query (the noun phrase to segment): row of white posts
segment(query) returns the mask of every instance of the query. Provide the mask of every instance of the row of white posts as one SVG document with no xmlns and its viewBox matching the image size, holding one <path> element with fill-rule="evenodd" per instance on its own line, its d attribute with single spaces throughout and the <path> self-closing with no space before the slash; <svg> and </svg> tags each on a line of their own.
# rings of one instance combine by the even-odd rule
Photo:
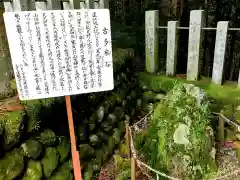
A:
<svg viewBox="0 0 240 180">
<path fill-rule="evenodd" d="M 177 56 L 178 48 L 178 29 L 189 29 L 188 53 L 187 72 L 187 80 L 198 80 L 200 67 L 200 63 L 202 62 L 203 54 L 203 49 L 202 47 L 204 36 L 203 30 L 216 30 L 216 38 L 214 56 L 213 70 L 212 77 L 212 82 L 218 84 L 222 84 L 225 56 L 227 41 L 227 35 L 229 30 L 240 30 L 240 28 L 236 28 L 236 29 L 228 27 L 229 21 L 221 21 L 217 23 L 217 28 L 209 28 L 205 27 L 206 23 L 206 18 L 204 10 L 194 10 L 190 12 L 190 23 L 189 27 L 179 27 L 179 21 L 169 21 L 167 27 L 159 27 L 159 13 L 158 9 L 153 11 L 145 11 L 145 38 L 146 68 L 147 72 L 153 73 L 157 72 L 159 64 L 158 51 L 159 51 L 158 40 L 158 28 L 167 28 L 167 50 L 166 71 L 166 75 L 175 75 L 176 73 Z M 240 87 L 240 73 L 239 71 L 238 87 Z"/>
<path fill-rule="evenodd" d="M 39 10 L 60 10 L 61 8 L 61 2 L 63 5 L 67 5 L 67 8 L 76 9 L 101 9 L 105 8 L 107 9 L 109 8 L 109 4 L 108 0 L 0 0 L 1 3 L 3 1 L 4 5 L 5 11 L 9 12 L 10 11 L 20 11 Z"/>
</svg>

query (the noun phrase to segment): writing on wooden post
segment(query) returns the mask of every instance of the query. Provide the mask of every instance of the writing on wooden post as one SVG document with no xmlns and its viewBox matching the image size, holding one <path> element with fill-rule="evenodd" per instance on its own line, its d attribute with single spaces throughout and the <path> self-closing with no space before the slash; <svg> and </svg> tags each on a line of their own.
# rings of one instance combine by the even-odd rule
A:
<svg viewBox="0 0 240 180">
<path fill-rule="evenodd" d="M 18 89 L 19 97 L 22 100 L 38 99 L 93 92 L 113 90 L 113 78 L 112 55 L 111 38 L 109 10 L 105 9 L 93 10 L 85 10 L 43 11 L 37 11 L 4 13 L 4 17 L 9 45 Z"/>
<path fill-rule="evenodd" d="M 158 56 L 159 45 L 158 44 L 159 42 L 158 37 L 158 33 L 157 29 L 159 22 L 159 11 L 157 10 L 153 10 L 155 11 L 146 11 L 145 14 L 145 44 L 146 68 L 147 72 L 154 73 L 158 70 L 159 61 Z"/>
<path fill-rule="evenodd" d="M 177 21 L 170 21 L 168 22 L 167 39 L 167 56 L 166 73 L 168 75 L 175 75 L 176 73 L 177 58 L 178 46 L 178 31 L 177 27 L 179 26 L 179 22 Z"/>
<path fill-rule="evenodd" d="M 228 26 L 229 22 L 227 21 L 219 21 L 217 25 L 217 29 L 215 45 L 214 58 L 213 69 L 212 78 L 212 82 L 216 83 L 217 84 L 222 84 L 223 73 L 224 69 L 225 55 L 227 42 Z"/>
<path fill-rule="evenodd" d="M 203 41 L 203 32 L 202 28 L 205 27 L 205 20 L 206 22 L 205 16 L 205 12 L 202 10 L 194 10 L 190 12 L 190 21 L 189 34 L 188 53 L 187 73 L 187 80 L 198 80 L 200 65 L 202 63 L 203 53 L 202 45 Z"/>
</svg>

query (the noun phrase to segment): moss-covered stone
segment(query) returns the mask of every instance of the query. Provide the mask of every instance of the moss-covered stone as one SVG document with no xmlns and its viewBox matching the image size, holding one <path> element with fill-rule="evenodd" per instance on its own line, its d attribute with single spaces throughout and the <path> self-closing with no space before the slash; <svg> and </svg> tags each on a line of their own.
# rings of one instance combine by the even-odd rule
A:
<svg viewBox="0 0 240 180">
<path fill-rule="evenodd" d="M 88 156 L 92 156 L 94 153 L 94 148 L 87 144 L 80 144 L 79 146 L 80 150 L 81 158 L 88 157 Z"/>
<path fill-rule="evenodd" d="M 13 180 L 17 177 L 23 172 L 25 164 L 23 152 L 21 148 L 17 149 L 15 149 L 5 155 L 0 161 L 0 180 Z"/>
<path fill-rule="evenodd" d="M 28 158 L 36 159 L 41 155 L 42 151 L 43 147 L 42 149 L 42 144 L 37 141 L 33 140 L 27 140 L 26 142 L 21 145 L 21 146 L 23 149 L 25 156 L 30 157 Z"/>
<path fill-rule="evenodd" d="M 57 144 L 57 140 L 58 140 L 55 134 L 52 130 L 48 129 L 44 130 L 44 131 L 40 133 L 39 137 L 38 138 L 37 137 L 38 141 L 47 146 L 53 146 Z"/>
<path fill-rule="evenodd" d="M 22 103 L 25 107 L 28 117 L 27 128 L 27 132 L 32 132 L 38 130 L 39 130 L 40 126 L 40 113 L 42 106 L 42 104 L 40 100 L 30 100 L 28 101 L 22 101 Z"/>
<path fill-rule="evenodd" d="M 30 160 L 28 163 L 26 171 L 22 179 L 23 180 L 41 180 L 43 176 L 42 167 L 40 162 L 38 161 Z"/>
<path fill-rule="evenodd" d="M 65 138 L 61 138 L 58 146 L 57 147 L 58 152 L 60 156 L 60 163 L 64 162 L 67 158 L 69 154 L 70 150 L 70 145 L 69 140 Z"/>
<path fill-rule="evenodd" d="M 93 176 L 93 171 L 94 173 L 93 169 L 92 164 L 88 164 L 86 171 L 84 172 L 83 179 L 86 180 L 92 180 Z"/>
<path fill-rule="evenodd" d="M 48 178 L 49 177 L 51 176 L 54 171 L 57 167 L 59 163 L 59 155 L 57 149 L 52 147 L 47 147 L 45 151 L 45 155 L 41 161 L 41 163 L 43 168 L 44 176 Z"/>
<path fill-rule="evenodd" d="M 69 167 L 68 162 L 66 162 L 60 166 L 57 170 L 56 173 L 52 174 L 54 175 L 50 177 L 49 180 L 70 180 L 68 179 L 72 178 L 71 169 Z"/>
<path fill-rule="evenodd" d="M 215 144 L 213 131 L 211 127 L 209 118 L 211 114 L 208 101 L 207 100 L 204 92 L 196 86 L 188 84 L 179 84 L 174 86 L 172 90 L 168 93 L 163 101 L 159 103 L 154 112 L 153 117 L 145 135 L 143 136 L 147 137 L 146 141 L 137 140 L 142 143 L 137 143 L 136 145 L 145 156 L 149 164 L 154 168 L 167 173 L 171 173 L 171 175 L 185 180 L 189 179 L 193 180 L 201 179 L 208 173 L 216 170 L 215 155 Z M 142 138 L 139 134 L 135 139 Z"/>
<path fill-rule="evenodd" d="M 0 116 L 4 116 L 4 137 L 4 148 L 6 149 L 10 149 L 16 145 L 19 141 L 23 132 L 24 128 L 25 112 L 23 111 L 14 111 L 10 112 L 7 112 Z"/>
<path fill-rule="evenodd" d="M 44 98 L 46 99 L 42 99 L 40 100 L 43 106 L 47 108 L 49 108 L 53 105 L 55 101 L 54 100 L 56 99 L 52 98 Z"/>
</svg>

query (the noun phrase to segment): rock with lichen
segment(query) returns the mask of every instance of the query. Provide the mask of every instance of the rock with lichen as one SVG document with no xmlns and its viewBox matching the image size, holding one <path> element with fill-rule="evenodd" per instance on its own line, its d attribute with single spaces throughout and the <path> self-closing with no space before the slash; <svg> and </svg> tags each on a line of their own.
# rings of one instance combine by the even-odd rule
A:
<svg viewBox="0 0 240 180">
<path fill-rule="evenodd" d="M 45 151 L 45 155 L 41 161 L 42 166 L 44 175 L 47 178 L 49 178 L 57 167 L 59 163 L 59 154 L 56 148 L 52 147 L 47 147 Z"/>
<path fill-rule="evenodd" d="M 23 151 L 22 150 L 21 148 L 17 148 L 19 149 L 15 149 L 5 155 L 0 161 L 0 180 L 13 180 L 17 177 L 23 172 L 25 164 Z"/>
<path fill-rule="evenodd" d="M 69 166 L 68 162 L 66 162 L 62 164 L 56 171 L 49 179 L 50 180 L 68 180 L 72 178 L 71 169 Z"/>
<path fill-rule="evenodd" d="M 21 146 L 23 149 L 25 156 L 30 157 L 28 158 L 36 159 L 41 155 L 42 151 L 43 147 L 42 149 L 42 144 L 40 142 L 33 140 L 28 140 L 21 145 Z"/>
<path fill-rule="evenodd" d="M 27 168 L 23 177 L 22 180 L 41 180 L 43 176 L 42 167 L 40 162 L 32 160 L 29 160 L 28 163 Z"/>
<path fill-rule="evenodd" d="M 157 106 L 154 110 L 154 113 L 152 117 L 151 122 L 144 135 L 140 133 L 135 137 L 135 141 L 141 142 L 136 145 L 145 156 L 151 166 L 156 169 L 168 173 L 172 176 L 187 180 L 203 179 L 206 174 L 216 171 L 215 152 L 216 154 L 214 136 L 212 128 L 210 126 L 210 115 L 211 117 L 209 103 L 204 92 L 199 88 L 190 84 L 179 84 L 175 86 Z M 138 140 L 142 138 L 146 137 L 146 141 Z"/>
<path fill-rule="evenodd" d="M 59 141 L 59 143 L 57 147 L 58 152 L 60 156 L 60 163 L 64 162 L 67 158 L 69 156 L 70 150 L 71 146 L 70 148 L 70 143 L 68 139 L 64 138 L 61 138 Z"/>
<path fill-rule="evenodd" d="M 36 131 L 40 129 L 40 124 L 41 122 L 40 117 L 40 113 L 42 106 L 42 104 L 40 100 L 31 100 L 27 101 L 22 101 L 22 103 L 24 106 L 26 110 L 28 118 L 27 119 L 27 132 L 31 132 Z"/>
<path fill-rule="evenodd" d="M 58 140 L 55 134 L 52 130 L 48 129 L 45 129 L 44 131 L 40 133 L 39 137 L 38 138 L 37 137 L 38 141 L 47 146 L 52 146 L 56 145 Z"/>
<path fill-rule="evenodd" d="M 24 128 L 25 112 L 23 111 L 14 111 L 10 112 L 3 113 L 5 114 L 0 116 L 5 116 L 0 119 L 4 119 L 3 123 L 4 129 L 4 149 L 6 149 L 8 150 L 14 147 L 19 141 L 22 135 Z"/>
</svg>

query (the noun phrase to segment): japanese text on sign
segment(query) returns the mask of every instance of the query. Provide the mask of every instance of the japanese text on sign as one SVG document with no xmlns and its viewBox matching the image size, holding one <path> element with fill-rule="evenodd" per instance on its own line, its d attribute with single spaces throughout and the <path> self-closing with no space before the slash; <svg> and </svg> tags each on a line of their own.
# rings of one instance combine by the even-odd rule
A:
<svg viewBox="0 0 240 180">
<path fill-rule="evenodd" d="M 4 17 L 7 34 L 17 86 L 20 99 L 23 100 L 37 99 L 85 93 L 112 90 L 113 85 L 112 47 L 111 43 L 110 18 L 108 9 L 82 9 L 80 10 L 34 11 L 12 12 L 5 12 Z"/>
</svg>

